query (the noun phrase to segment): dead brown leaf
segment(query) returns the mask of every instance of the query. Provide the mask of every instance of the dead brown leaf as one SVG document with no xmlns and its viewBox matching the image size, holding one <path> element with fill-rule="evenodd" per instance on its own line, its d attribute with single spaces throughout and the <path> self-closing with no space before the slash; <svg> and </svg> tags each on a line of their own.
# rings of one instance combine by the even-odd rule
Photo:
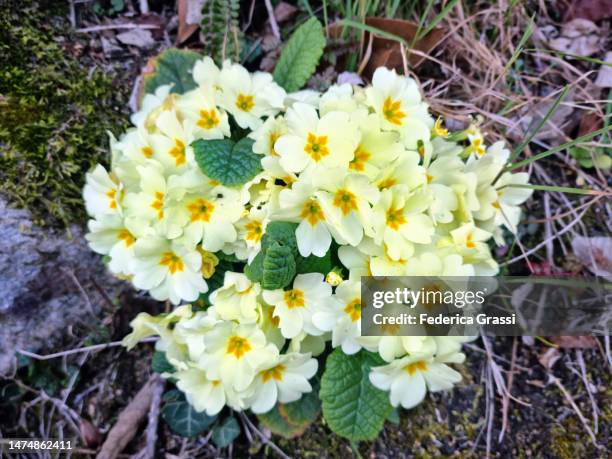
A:
<svg viewBox="0 0 612 459">
<path fill-rule="evenodd" d="M 594 84 L 599 87 L 606 88 L 612 88 L 612 51 L 608 51 L 605 56 L 604 61 L 611 65 L 603 65 L 601 66 Z"/>
<path fill-rule="evenodd" d="M 561 357 L 561 354 L 557 348 L 550 347 L 543 353 L 538 357 L 538 360 L 541 365 L 547 369 L 551 369 L 559 358 Z"/>
<path fill-rule="evenodd" d="M 140 424 L 145 418 L 149 410 L 155 389 L 162 381 L 159 375 L 154 375 L 141 389 L 134 398 L 120 414 L 115 424 L 109 432 L 96 459 L 112 459 L 116 458 L 132 439 L 138 430 Z"/>
<path fill-rule="evenodd" d="M 295 6 L 286 2 L 280 2 L 274 9 L 274 15 L 276 19 L 279 24 L 290 20 L 298 13 L 299 9 Z"/>
<path fill-rule="evenodd" d="M 597 237 L 588 237 L 576 236 L 572 242 L 572 248 L 576 256 L 584 266 L 588 267 L 591 272 L 612 282 L 612 238 L 603 236 Z"/>
<path fill-rule="evenodd" d="M 600 29 L 590 20 L 577 18 L 563 25 L 559 37 L 549 41 L 548 44 L 552 49 L 563 52 L 588 57 L 600 51 L 603 41 L 600 33 Z"/>
<path fill-rule="evenodd" d="M 601 20 L 612 17 L 612 0 L 567 0 L 567 7 L 564 19 L 566 22 L 576 18 L 581 18 L 590 20 L 594 22 L 598 22 Z"/>
<path fill-rule="evenodd" d="M 570 349 L 587 349 L 596 348 L 598 345 L 596 338 L 592 336 L 559 336 L 550 338 L 550 341 L 555 344 L 561 348 Z"/>
<path fill-rule="evenodd" d="M 177 6 L 179 23 L 176 42 L 178 44 L 182 44 L 194 34 L 199 28 L 202 17 L 201 14 L 202 9 L 205 0 L 177 0 Z"/>
<path fill-rule="evenodd" d="M 79 425 L 80 435 L 83 442 L 86 447 L 95 449 L 102 442 L 102 437 L 98 429 L 89 421 L 81 418 Z"/>
<path fill-rule="evenodd" d="M 395 40 L 381 37 L 374 34 L 372 41 L 372 47 L 371 56 L 362 75 L 370 79 L 376 68 L 383 66 L 396 69 L 399 72 L 403 72 L 404 61 L 401 50 L 401 45 Z M 369 17 L 364 21 L 367 25 L 398 36 L 404 39 L 407 43 L 411 44 L 419 27 L 415 22 L 398 19 L 394 19 L 373 17 Z M 429 53 L 437 46 L 444 35 L 444 31 L 441 27 L 436 27 L 425 36 L 415 42 L 414 49 L 425 53 Z M 424 57 L 411 54 L 408 60 L 408 64 L 411 68 L 415 68 L 423 62 Z M 363 42 L 365 47 L 367 47 L 370 39 L 368 32 Z"/>
<path fill-rule="evenodd" d="M 578 137 L 588 134 L 595 131 L 599 129 L 603 126 L 603 119 L 596 113 L 588 113 L 582 117 L 580 123 L 578 133 Z"/>
</svg>

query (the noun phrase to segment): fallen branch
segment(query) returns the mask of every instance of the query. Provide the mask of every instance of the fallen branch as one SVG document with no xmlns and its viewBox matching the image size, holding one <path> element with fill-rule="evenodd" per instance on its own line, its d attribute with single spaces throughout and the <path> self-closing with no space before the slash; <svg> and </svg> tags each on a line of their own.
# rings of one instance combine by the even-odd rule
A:
<svg viewBox="0 0 612 459">
<path fill-rule="evenodd" d="M 121 413 L 118 418 L 117 421 L 110 431 L 96 459 L 115 459 L 134 437 L 142 420 L 146 417 L 151 407 L 152 401 L 160 383 L 161 377 L 157 374 L 152 376 L 135 397 Z"/>
</svg>

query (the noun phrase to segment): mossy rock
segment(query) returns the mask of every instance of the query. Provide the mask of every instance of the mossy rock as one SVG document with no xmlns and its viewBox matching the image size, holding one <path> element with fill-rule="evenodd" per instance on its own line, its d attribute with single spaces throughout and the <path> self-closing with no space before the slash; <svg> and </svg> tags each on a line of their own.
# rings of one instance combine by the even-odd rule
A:
<svg viewBox="0 0 612 459">
<path fill-rule="evenodd" d="M 98 162 L 106 163 L 109 156 L 107 130 L 117 132 L 125 128 L 127 117 L 127 85 L 118 84 L 114 75 L 105 74 L 100 68 L 89 68 L 86 58 L 79 60 L 58 43 L 58 38 L 64 35 L 66 43 L 75 43 L 74 37 L 69 36 L 65 18 L 55 6 L 26 1 L 21 3 L 19 8 L 3 8 L 0 12 L 0 187 L 14 205 L 27 208 L 32 212 L 37 223 L 65 224 L 83 219 L 85 215 L 81 195 L 85 173 Z"/>
</svg>

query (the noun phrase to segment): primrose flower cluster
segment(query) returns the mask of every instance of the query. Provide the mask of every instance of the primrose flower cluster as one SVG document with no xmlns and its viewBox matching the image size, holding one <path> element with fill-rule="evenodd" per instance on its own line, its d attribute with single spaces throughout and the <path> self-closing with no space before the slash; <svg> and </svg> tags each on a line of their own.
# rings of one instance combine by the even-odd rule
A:
<svg viewBox="0 0 612 459">
<path fill-rule="evenodd" d="M 288 94 L 266 73 L 250 73 L 240 65 L 225 62 L 221 69 L 206 57 L 192 69 L 196 88 L 179 96 L 164 85 L 144 98 L 142 109 L 131 118 L 135 126 L 118 139 L 111 138 L 112 162 L 110 172 L 100 165 L 88 175 L 83 197 L 91 219 L 87 238 L 93 250 L 108 257 L 108 269 L 159 299 L 177 304 L 195 302 L 208 292 L 206 308 L 183 304 L 167 314 L 154 317 L 142 312 L 132 323 L 133 331 L 124 342 L 129 348 L 147 336 L 160 336 L 157 346 L 176 370 L 172 376 L 195 409 L 213 415 L 226 406 L 263 414 L 277 403 L 293 402 L 312 389 L 311 380 L 320 367 L 316 358 L 332 346 L 351 356 L 362 349 L 379 354 L 388 364 L 371 369 L 370 383 L 390 393 L 391 404 L 408 408 L 421 402 L 427 392 L 452 388 L 461 376 L 447 364 L 463 362 L 462 337 L 360 337 L 360 277 L 370 275 L 410 275 L 447 276 L 494 275 L 498 270 L 487 241 L 502 241 L 502 226 L 514 231 L 530 190 L 511 186 L 527 184 L 528 174 L 503 172 L 509 153 L 501 141 L 487 147 L 477 126 L 451 134 L 431 116 L 415 82 L 383 67 L 375 72 L 371 86 L 335 85 L 323 93 L 304 91 Z M 265 239 L 277 224 L 290 224 L 295 260 L 330 259 L 340 261 L 328 272 L 291 271 L 291 277 L 281 288 L 269 288 L 270 281 L 256 280 L 248 271 L 271 245 Z M 228 185 L 205 174 L 193 145 L 199 141 L 238 140 L 246 137 L 261 166 L 244 183 Z M 209 293 L 211 278 L 222 260 L 232 259 L 236 270 L 224 272 L 222 286 Z"/>
</svg>

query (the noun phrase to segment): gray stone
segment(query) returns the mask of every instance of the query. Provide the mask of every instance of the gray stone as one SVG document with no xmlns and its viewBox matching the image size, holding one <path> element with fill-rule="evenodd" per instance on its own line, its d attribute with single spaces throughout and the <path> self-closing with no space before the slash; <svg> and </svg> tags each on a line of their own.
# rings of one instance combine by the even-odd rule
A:
<svg viewBox="0 0 612 459">
<path fill-rule="evenodd" d="M 83 236 L 85 230 L 74 224 L 68 232 L 39 227 L 31 222 L 29 211 L 10 208 L 0 195 L 0 374 L 9 373 L 14 366 L 16 349 L 35 351 L 53 346 L 61 341 L 72 327 L 78 324 L 86 324 L 90 327 L 97 325 L 99 314 L 108 302 L 108 298 L 116 298 L 122 289 L 130 287 L 116 279 L 108 273 L 99 256 L 89 249 Z"/>
</svg>

